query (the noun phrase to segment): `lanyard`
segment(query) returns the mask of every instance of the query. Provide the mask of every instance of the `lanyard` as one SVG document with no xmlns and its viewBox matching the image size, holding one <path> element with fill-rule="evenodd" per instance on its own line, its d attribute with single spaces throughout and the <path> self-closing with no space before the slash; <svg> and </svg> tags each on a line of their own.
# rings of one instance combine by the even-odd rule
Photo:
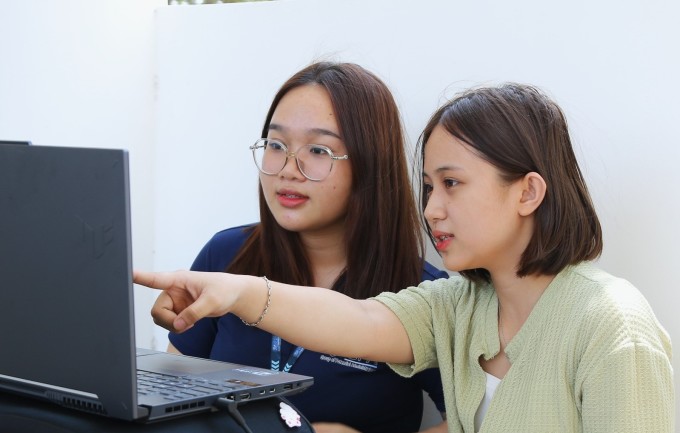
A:
<svg viewBox="0 0 680 433">
<path fill-rule="evenodd" d="M 272 334 L 271 359 L 271 370 L 279 371 L 280 367 L 281 355 L 281 338 Z M 297 346 L 293 352 L 290 356 L 283 369 L 284 372 L 289 372 L 292 367 L 295 363 L 304 350 L 304 348 Z"/>
</svg>

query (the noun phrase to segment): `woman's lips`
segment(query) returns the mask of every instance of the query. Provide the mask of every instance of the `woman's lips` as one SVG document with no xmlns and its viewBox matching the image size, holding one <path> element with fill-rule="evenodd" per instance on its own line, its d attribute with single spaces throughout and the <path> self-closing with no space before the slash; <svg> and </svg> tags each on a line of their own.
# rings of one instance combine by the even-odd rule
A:
<svg viewBox="0 0 680 433">
<path fill-rule="evenodd" d="M 437 231 L 432 234 L 435 240 L 435 247 L 438 251 L 442 251 L 446 250 L 449 245 L 454 237 L 452 234 Z"/>
<path fill-rule="evenodd" d="M 277 195 L 276 197 L 279 203 L 284 207 L 290 208 L 302 205 L 304 203 L 310 199 L 306 196 L 294 191 L 286 190 L 277 191 Z"/>
</svg>

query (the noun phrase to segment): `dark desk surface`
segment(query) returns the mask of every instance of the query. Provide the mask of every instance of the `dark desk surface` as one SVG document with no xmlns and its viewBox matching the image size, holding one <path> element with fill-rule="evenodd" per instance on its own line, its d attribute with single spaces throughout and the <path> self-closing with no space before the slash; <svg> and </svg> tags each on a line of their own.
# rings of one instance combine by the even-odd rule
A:
<svg viewBox="0 0 680 433">
<path fill-rule="evenodd" d="M 107 432 L 116 433 L 120 432 L 163 433 L 177 432 L 190 433 L 245 433 L 244 429 L 225 411 L 204 413 L 148 424 L 141 424 L 110 419 L 60 407 L 56 405 L 10 394 L 0 393 L 0 432 L 5 433 L 94 433 Z M 239 411 L 253 433 L 314 433 L 307 420 L 302 417 L 302 426 L 297 428 L 289 428 L 281 418 L 279 412 L 279 398 L 272 398 L 264 400 L 249 402 L 239 407 Z"/>
</svg>

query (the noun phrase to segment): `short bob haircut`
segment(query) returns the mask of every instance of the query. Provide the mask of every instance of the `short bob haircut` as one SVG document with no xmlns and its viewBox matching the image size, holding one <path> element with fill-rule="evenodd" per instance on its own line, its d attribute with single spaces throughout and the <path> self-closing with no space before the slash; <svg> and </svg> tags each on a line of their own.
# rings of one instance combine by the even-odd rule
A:
<svg viewBox="0 0 680 433">
<path fill-rule="evenodd" d="M 328 92 L 349 158 L 345 163 L 351 164 L 352 175 L 350 197 L 345 219 L 345 246 L 348 253 L 346 270 L 331 288 L 337 291 L 358 299 L 368 298 L 384 291 L 392 291 L 411 285 L 416 285 L 422 280 L 424 241 L 419 219 L 417 203 L 408 169 L 403 130 L 399 110 L 390 90 L 377 76 L 358 65 L 351 63 L 317 62 L 296 73 L 284 83 L 275 96 L 265 119 L 261 137 L 267 137 L 272 116 L 280 102 L 290 90 L 305 86 L 319 86 Z M 260 223 L 252 227 L 252 232 L 234 260 L 227 268 L 228 272 L 255 275 L 266 275 L 273 280 L 299 285 L 314 285 L 309 262 L 298 233 L 285 230 L 276 221 L 266 202 L 260 185 L 259 191 Z"/>
<path fill-rule="evenodd" d="M 518 264 L 517 273 L 519 277 L 530 275 L 555 275 L 568 265 L 597 258 L 601 253 L 603 246 L 601 227 L 585 182 L 573 151 L 565 116 L 557 104 L 535 87 L 513 83 L 498 86 L 472 89 L 458 95 L 435 112 L 420 137 L 418 149 L 421 172 L 428 139 L 436 126 L 441 125 L 448 133 L 468 144 L 478 155 L 497 168 L 502 179 L 509 183 L 519 179 L 531 171 L 542 176 L 547 185 L 545 198 L 536 211 L 533 235 Z M 472 269 L 459 272 L 471 280 L 491 280 L 486 269 Z M 421 206 L 423 210 L 428 202 L 420 177 Z M 426 231 L 434 243 L 431 229 L 425 220 Z"/>
</svg>

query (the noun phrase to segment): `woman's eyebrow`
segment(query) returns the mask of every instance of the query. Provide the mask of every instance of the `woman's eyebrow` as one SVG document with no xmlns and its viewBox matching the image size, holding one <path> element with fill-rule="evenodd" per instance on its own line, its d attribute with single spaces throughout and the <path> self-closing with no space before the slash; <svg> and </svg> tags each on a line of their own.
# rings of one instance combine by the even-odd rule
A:
<svg viewBox="0 0 680 433">
<path fill-rule="evenodd" d="M 334 137 L 342 140 L 342 137 L 337 133 L 327 129 L 323 128 L 311 128 L 306 130 L 306 134 L 316 136 L 321 135 L 325 135 Z M 268 130 L 273 130 L 278 131 L 284 133 L 289 129 L 284 126 L 279 124 L 270 123 Z"/>
<path fill-rule="evenodd" d="M 456 165 L 443 165 L 445 166 L 441 166 L 436 169 L 435 170 L 436 173 L 440 173 L 448 171 L 464 171 L 464 168 Z"/>
<path fill-rule="evenodd" d="M 326 135 L 341 139 L 340 135 L 332 131 L 322 128 L 313 128 L 309 130 L 309 134 L 310 133 L 317 135 Z"/>
</svg>

